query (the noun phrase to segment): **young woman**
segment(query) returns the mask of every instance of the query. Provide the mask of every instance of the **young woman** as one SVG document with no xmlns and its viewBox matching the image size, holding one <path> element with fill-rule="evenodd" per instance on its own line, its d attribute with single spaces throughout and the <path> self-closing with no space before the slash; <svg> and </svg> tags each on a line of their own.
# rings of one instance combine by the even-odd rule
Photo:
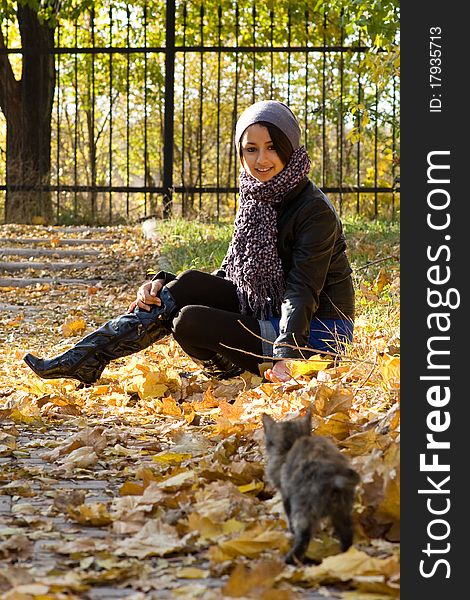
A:
<svg viewBox="0 0 470 600">
<path fill-rule="evenodd" d="M 354 294 L 342 225 L 329 199 L 308 178 L 311 162 L 306 150 L 300 143 L 301 130 L 295 116 L 285 104 L 277 101 L 261 101 L 244 110 L 237 123 L 235 141 L 241 162 L 239 208 L 235 219 L 233 236 L 221 268 L 214 275 L 195 270 L 186 271 L 177 276 L 163 271 L 140 287 L 129 312 L 108 322 L 63 354 L 51 359 L 41 359 L 27 353 L 23 360 L 42 378 L 73 378 L 87 384 L 94 383 L 111 360 L 140 351 L 170 333 L 187 354 L 201 365 L 208 376 L 226 378 L 247 370 L 258 374 L 269 364 L 264 376 L 276 382 L 290 379 L 285 360 L 308 355 L 305 346 L 318 353 L 341 352 L 342 343 L 353 340 Z"/>
</svg>

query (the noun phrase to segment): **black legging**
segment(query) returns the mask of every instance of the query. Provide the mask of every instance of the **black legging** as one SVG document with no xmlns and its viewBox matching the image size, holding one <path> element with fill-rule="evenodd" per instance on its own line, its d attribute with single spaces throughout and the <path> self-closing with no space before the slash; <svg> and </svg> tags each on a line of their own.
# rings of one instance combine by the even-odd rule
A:
<svg viewBox="0 0 470 600">
<path fill-rule="evenodd" d="M 260 336 L 259 320 L 251 316 L 241 315 L 239 301 L 234 284 L 227 279 L 195 270 L 187 270 L 167 285 L 179 309 L 172 323 L 172 332 L 175 339 L 186 353 L 193 358 L 203 360 L 211 359 L 215 353 L 224 355 L 241 368 L 258 374 L 258 364 L 262 363 L 263 359 L 239 351 L 226 348 L 223 344 L 259 355 L 263 354 L 261 340 L 250 332 Z M 243 323 L 250 331 L 244 328 L 239 321 Z"/>
</svg>

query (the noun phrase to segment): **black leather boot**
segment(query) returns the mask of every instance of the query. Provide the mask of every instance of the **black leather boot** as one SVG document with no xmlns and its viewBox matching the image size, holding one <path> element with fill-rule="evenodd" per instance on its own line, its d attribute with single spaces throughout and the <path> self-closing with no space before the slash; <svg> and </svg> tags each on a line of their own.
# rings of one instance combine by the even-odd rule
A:
<svg viewBox="0 0 470 600">
<path fill-rule="evenodd" d="M 220 354 L 216 353 L 208 360 L 193 359 L 196 363 L 202 366 L 204 374 L 208 377 L 220 380 L 235 377 L 242 373 L 243 369 L 234 364 L 231 360 Z"/>
<path fill-rule="evenodd" d="M 71 349 L 60 355 L 51 359 L 40 359 L 31 354 L 26 354 L 23 361 L 39 376 L 46 379 L 61 378 L 72 378 L 88 385 L 97 381 L 105 367 L 111 360 L 129 355 L 144 349 L 171 333 L 170 328 L 170 321 L 177 307 L 175 302 L 169 290 L 163 288 L 159 296 L 162 301 L 161 307 L 153 306 L 149 312 L 138 308 L 133 310 L 107 322 L 101 327 L 84 338 Z"/>
</svg>

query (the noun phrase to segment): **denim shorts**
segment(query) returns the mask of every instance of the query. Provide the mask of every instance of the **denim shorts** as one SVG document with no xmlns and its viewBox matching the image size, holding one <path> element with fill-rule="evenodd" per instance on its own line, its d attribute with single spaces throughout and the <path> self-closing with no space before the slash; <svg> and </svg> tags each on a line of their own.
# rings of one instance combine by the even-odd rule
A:
<svg viewBox="0 0 470 600">
<path fill-rule="evenodd" d="M 320 353 L 325 352 L 344 353 L 344 345 L 351 342 L 353 337 L 354 324 L 352 320 L 344 319 L 324 319 L 314 318 L 311 322 L 310 334 L 308 342 L 308 346 Z M 263 355 L 267 357 L 272 357 L 273 353 L 273 343 L 279 335 L 279 317 L 273 317 L 269 320 L 259 321 L 262 340 Z"/>
</svg>

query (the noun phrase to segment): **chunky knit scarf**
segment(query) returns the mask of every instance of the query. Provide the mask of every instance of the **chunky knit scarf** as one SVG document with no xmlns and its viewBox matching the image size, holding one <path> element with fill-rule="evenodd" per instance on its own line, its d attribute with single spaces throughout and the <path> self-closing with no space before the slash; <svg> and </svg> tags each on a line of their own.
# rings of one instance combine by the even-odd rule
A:
<svg viewBox="0 0 470 600">
<path fill-rule="evenodd" d="M 242 314 L 253 314 L 256 318 L 265 319 L 269 317 L 269 304 L 275 314 L 279 314 L 285 288 L 285 282 L 281 260 L 277 251 L 277 218 L 276 207 L 290 191 L 296 187 L 309 173 L 311 162 L 305 147 L 301 145 L 292 155 L 286 167 L 267 182 L 261 182 L 244 171 L 240 172 L 240 186 L 239 207 L 234 224 L 234 231 L 224 263 L 226 276 L 236 285 Z"/>
</svg>

